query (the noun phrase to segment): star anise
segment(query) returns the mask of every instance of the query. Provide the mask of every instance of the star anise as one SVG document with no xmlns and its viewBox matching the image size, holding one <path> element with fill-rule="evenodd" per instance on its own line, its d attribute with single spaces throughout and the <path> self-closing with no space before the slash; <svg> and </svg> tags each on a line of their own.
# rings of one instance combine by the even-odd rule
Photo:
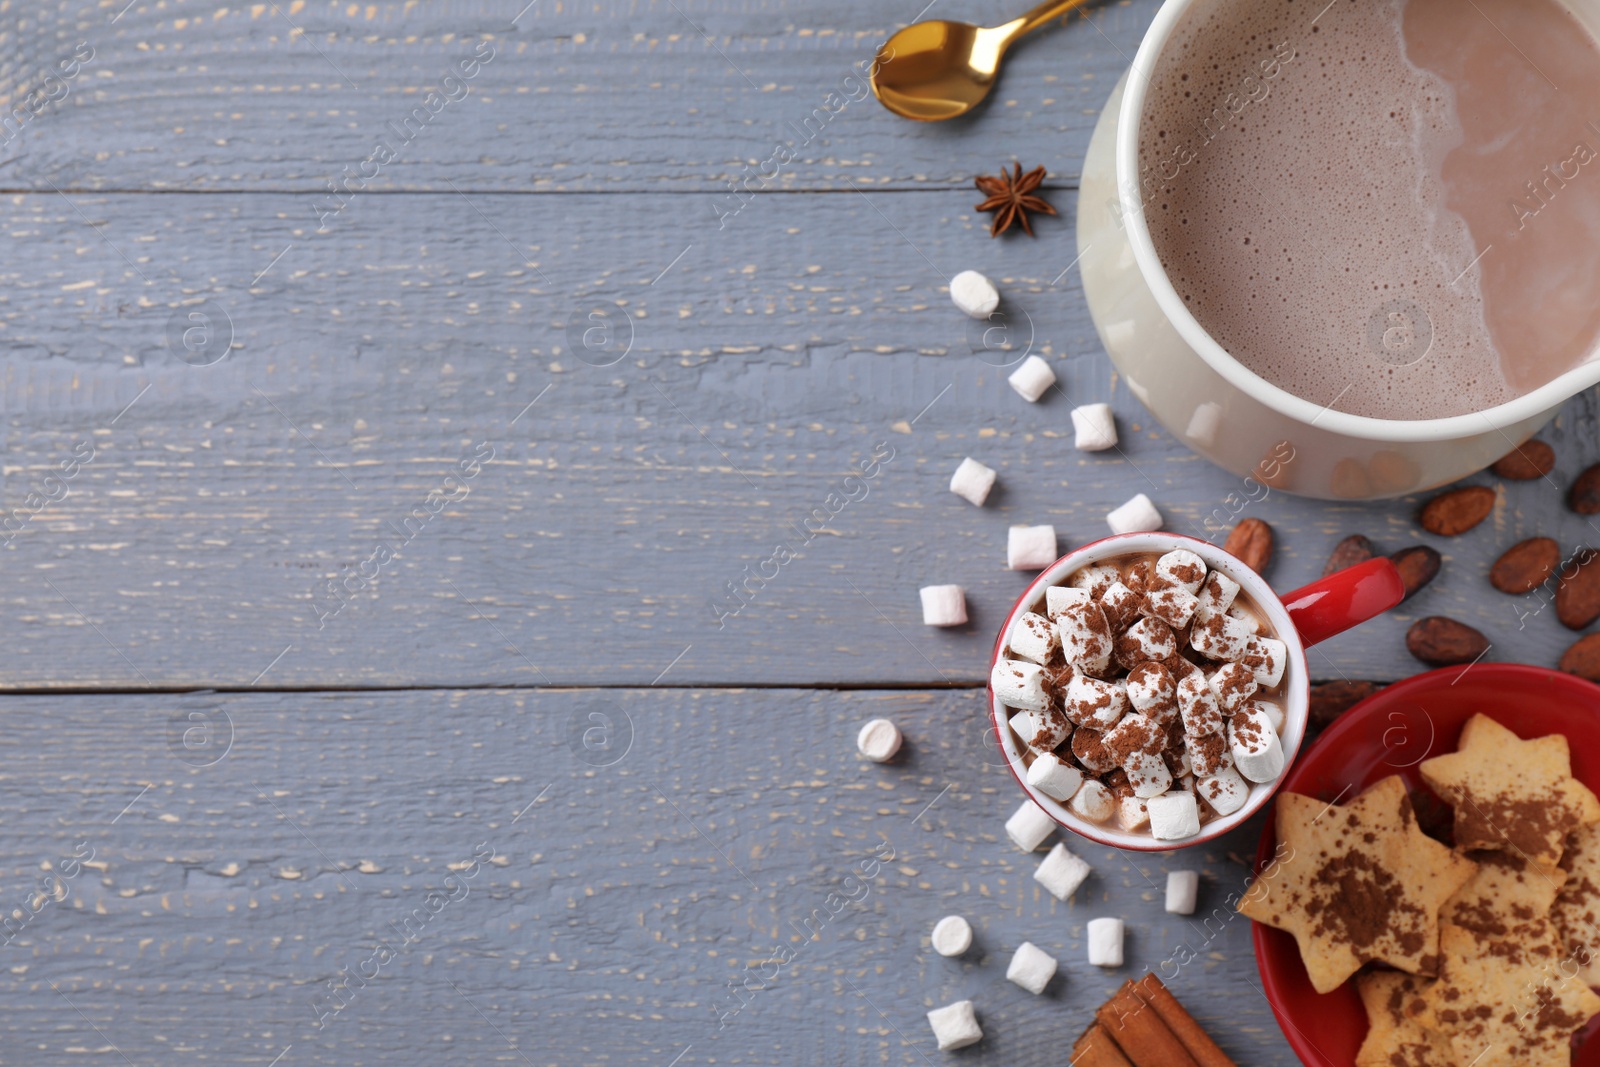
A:
<svg viewBox="0 0 1600 1067">
<path fill-rule="evenodd" d="M 974 179 L 976 187 L 986 194 L 987 199 L 976 206 L 975 210 L 994 212 L 990 233 L 992 237 L 1006 231 L 1015 223 L 1020 225 L 1023 231 L 1033 237 L 1028 212 L 1056 215 L 1056 210 L 1038 195 L 1032 195 L 1048 174 L 1042 165 L 1024 175 L 1018 162 L 1013 174 L 1007 174 L 1003 167 L 998 177 L 979 176 Z"/>
</svg>

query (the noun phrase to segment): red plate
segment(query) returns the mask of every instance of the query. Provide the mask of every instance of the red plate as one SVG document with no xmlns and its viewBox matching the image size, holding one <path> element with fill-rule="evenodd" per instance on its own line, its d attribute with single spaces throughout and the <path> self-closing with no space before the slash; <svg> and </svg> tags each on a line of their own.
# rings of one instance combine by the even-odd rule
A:
<svg viewBox="0 0 1600 1067">
<path fill-rule="evenodd" d="M 1280 788 L 1328 801 L 1352 797 L 1378 780 L 1398 772 L 1404 778 L 1417 804 L 1419 821 L 1428 826 L 1430 815 L 1443 816 L 1447 809 L 1428 810 L 1437 799 L 1422 782 L 1416 766 L 1426 757 L 1456 751 L 1460 730 L 1474 713 L 1486 713 L 1525 740 L 1558 732 L 1568 736 L 1575 778 L 1600 793 L 1600 686 L 1547 668 L 1504 664 L 1480 664 L 1467 669 L 1449 668 L 1422 674 L 1383 689 L 1344 714 L 1299 757 Z M 1367 1029 L 1365 1014 L 1352 981 L 1325 995 L 1314 992 L 1292 935 L 1257 923 L 1252 933 L 1264 990 L 1289 1044 L 1308 1067 L 1351 1067 Z M 1256 862 L 1260 871 L 1272 856 L 1276 842 L 1271 805 Z M 1586 1042 L 1573 1056 L 1574 1067 L 1600 1067 L 1600 1040 Z M 1593 1033 L 1600 1024 L 1596 1019 L 1584 1034 Z"/>
</svg>

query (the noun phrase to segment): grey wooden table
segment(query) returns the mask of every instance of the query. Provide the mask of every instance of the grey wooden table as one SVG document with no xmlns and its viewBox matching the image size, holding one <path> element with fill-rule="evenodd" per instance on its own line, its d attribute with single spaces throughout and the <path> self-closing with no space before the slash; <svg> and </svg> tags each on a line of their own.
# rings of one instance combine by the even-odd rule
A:
<svg viewBox="0 0 1600 1067">
<path fill-rule="evenodd" d="M 1177 529 L 1198 532 L 1239 486 L 1155 427 L 1108 367 L 1071 266 L 1076 178 L 1094 117 L 1156 10 L 1153 0 L 1103 6 L 1022 47 L 992 104 L 974 121 L 917 127 L 860 98 L 854 71 L 918 6 L 699 0 L 573 6 L 553 0 L 246 4 L 67 0 L 0 10 L 0 89 L 4 90 L 0 402 L 4 411 L 0 813 L 4 927 L 0 1063 L 351 1064 L 1056 1063 L 1108 991 L 1187 946 L 1200 954 L 1172 984 L 1241 1064 L 1294 1062 L 1259 992 L 1246 923 L 1166 917 L 1158 889 L 1174 864 L 1203 868 L 1202 915 L 1243 884 L 1259 825 L 1181 859 L 1084 848 L 1096 875 L 1070 904 L 1045 896 L 1000 827 L 1019 797 L 982 742 L 982 681 L 993 628 L 1028 578 L 1002 569 L 1008 524 L 1054 522 L 1067 546 L 1099 535 L 1107 509 L 1146 490 Z M 1545 483 L 1506 485 L 1492 523 L 1448 544 L 1444 576 L 1401 611 L 1315 651 L 1320 677 L 1390 679 L 1416 671 L 1400 640 L 1414 616 L 1447 612 L 1489 633 L 1493 658 L 1551 664 L 1565 643 L 1552 612 L 1487 590 L 1484 564 L 1535 531 L 1574 547 L 1592 533 Z M 1277 585 L 1314 578 L 1334 540 L 1359 529 L 1391 549 L 1419 541 L 1414 500 L 1343 506 L 1272 496 L 1248 509 L 1278 529 Z M 1025 405 L 947 301 L 945 279 L 970 266 L 998 279 L 1065 393 Z M 1014 160 L 1047 166 L 1057 217 L 1033 239 L 989 240 L 970 179 Z M 957 1056 L 935 1051 L 923 1012 L 964 996 L 977 1001 L 988 1038 Z M 1093 400 L 1116 407 L 1128 458 L 1074 452 L 1067 410 Z M 1566 477 L 1597 457 L 1595 397 L 1580 397 L 1548 432 Z M 1023 938 L 1061 957 L 1063 976 L 1037 999 L 1004 981 L 1005 961 Z M 948 581 L 968 588 L 973 622 L 950 633 L 921 627 L 916 588 Z M 1101 913 L 1129 920 L 1129 964 L 1117 973 L 1086 966 L 1083 924 Z M 903 725 L 908 757 L 881 768 L 854 755 L 855 726 L 879 714 Z M 1001 472 L 990 507 L 974 510 L 944 488 L 964 454 Z M 976 947 L 958 962 L 931 954 L 927 930 L 949 911 L 974 921 Z M 865 498 L 829 509 L 828 496 L 874 451 L 886 457 Z M 728 596 L 782 542 L 799 552 L 741 604 Z M 731 194 L 782 142 L 798 146 L 763 189 Z M 939 15 L 994 20 L 996 9 L 944 0 Z M 802 545 L 801 523 L 819 506 L 836 513 Z"/>
</svg>

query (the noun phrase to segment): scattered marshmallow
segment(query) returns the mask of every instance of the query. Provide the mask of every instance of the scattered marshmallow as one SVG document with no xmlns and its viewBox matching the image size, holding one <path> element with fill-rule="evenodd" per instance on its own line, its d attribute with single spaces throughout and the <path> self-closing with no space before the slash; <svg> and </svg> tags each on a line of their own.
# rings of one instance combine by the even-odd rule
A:
<svg viewBox="0 0 1600 1067">
<path fill-rule="evenodd" d="M 982 1039 L 983 1034 L 976 1018 L 972 1000 L 963 1000 L 926 1013 L 940 1050 L 949 1050 L 961 1048 L 974 1044 Z"/>
<path fill-rule="evenodd" d="M 862 755 L 875 762 L 885 762 L 893 758 L 900 748 L 902 741 L 901 733 L 894 723 L 886 719 L 879 718 L 870 721 L 863 725 L 858 733 L 857 742 L 858 748 Z"/>
<path fill-rule="evenodd" d="M 1026 800 L 1006 822 L 1005 829 L 1011 840 L 1025 852 L 1033 852 L 1040 846 L 1056 827 L 1055 821 L 1031 800 Z"/>
<path fill-rule="evenodd" d="M 1185 734 L 1190 737 L 1199 737 L 1220 733 L 1224 728 L 1225 722 L 1218 698 L 1210 682 L 1203 673 L 1197 670 L 1177 685 L 1176 698 L 1184 725 Z"/>
<path fill-rule="evenodd" d="M 943 917 L 934 927 L 931 934 L 932 947 L 942 956 L 953 957 L 963 954 L 970 947 L 972 940 L 972 929 L 967 920 L 957 914 Z"/>
<path fill-rule="evenodd" d="M 1223 614 L 1228 612 L 1240 590 L 1239 584 L 1221 571 L 1213 570 L 1208 574 L 1199 594 L 1199 605 L 1196 611 L 1202 614 Z"/>
<path fill-rule="evenodd" d="M 1210 676 L 1209 685 L 1222 712 L 1230 715 L 1253 697 L 1258 687 L 1254 674 L 1247 666 L 1239 663 L 1226 663 Z"/>
<path fill-rule="evenodd" d="M 1033 877 L 1060 901 L 1071 897 L 1093 871 L 1084 860 L 1070 852 L 1064 845 L 1058 842 L 1036 870 Z"/>
<path fill-rule="evenodd" d="M 1135 832 L 1147 827 L 1149 819 L 1147 801 L 1143 798 L 1136 796 L 1124 796 L 1118 798 L 1117 818 L 1119 828 L 1127 832 Z"/>
<path fill-rule="evenodd" d="M 1156 560 L 1155 571 L 1158 578 L 1163 579 L 1165 583 L 1181 587 L 1191 593 L 1197 593 L 1208 574 L 1204 560 L 1193 552 L 1186 549 L 1175 549 L 1162 555 Z"/>
<path fill-rule="evenodd" d="M 1026 746 L 1041 751 L 1048 751 L 1066 742 L 1072 734 L 1072 725 L 1062 712 L 1052 708 L 1020 711 L 1009 720 L 1009 725 Z"/>
<path fill-rule="evenodd" d="M 1230 815 L 1242 808 L 1248 799 L 1251 787 L 1237 771 L 1229 766 L 1216 775 L 1199 779 L 1197 790 L 1199 796 L 1220 816 Z"/>
<path fill-rule="evenodd" d="M 1056 375 L 1044 359 L 1036 355 L 1030 355 L 1007 380 L 1016 392 L 1029 402 L 1036 402 L 1050 386 L 1057 381 Z"/>
<path fill-rule="evenodd" d="M 1092 965 L 1106 967 L 1119 967 L 1123 965 L 1124 922 L 1121 918 L 1094 918 L 1086 924 L 1088 962 Z"/>
<path fill-rule="evenodd" d="M 1024 941 L 1016 950 L 1007 969 L 1006 978 L 1019 986 L 1036 995 L 1041 994 L 1055 974 L 1058 966 L 1057 960 L 1030 942 Z"/>
<path fill-rule="evenodd" d="M 1096 673 L 1104 670 L 1109 666 L 1114 646 L 1112 632 L 1101 608 L 1091 600 L 1066 606 L 1056 619 L 1055 624 L 1063 656 L 1066 662 L 1087 672 Z"/>
<path fill-rule="evenodd" d="M 982 507 L 996 480 L 996 471 L 969 457 L 965 457 L 952 476 L 949 486 L 951 492 L 961 497 L 976 506 Z"/>
<path fill-rule="evenodd" d="M 1070 588 L 1086 591 L 1090 599 L 1100 599 L 1116 583 L 1121 579 L 1117 568 L 1107 565 L 1090 565 L 1082 568 L 1072 574 L 1067 582 Z"/>
<path fill-rule="evenodd" d="M 1165 911 L 1172 914 L 1189 915 L 1193 914 L 1196 908 L 1199 882 L 1199 872 L 1192 870 L 1169 871 L 1166 888 Z"/>
<path fill-rule="evenodd" d="M 1028 768 L 1026 778 L 1027 784 L 1060 802 L 1067 802 L 1082 784 L 1083 776 L 1079 769 L 1063 761 L 1051 751 L 1039 755 Z"/>
<path fill-rule="evenodd" d="M 965 625 L 968 620 L 963 587 L 957 585 L 939 585 L 920 588 L 919 592 L 925 625 L 944 627 Z"/>
<path fill-rule="evenodd" d="M 1137 532 L 1151 532 L 1159 530 L 1163 524 L 1164 519 L 1145 493 L 1141 493 L 1107 514 L 1107 523 L 1114 534 L 1123 534 Z"/>
<path fill-rule="evenodd" d="M 1076 673 L 1066 688 L 1063 702 L 1067 717 L 1077 724 L 1107 729 L 1115 725 L 1128 712 L 1130 705 L 1126 685 L 1122 680 L 1104 681 Z"/>
<path fill-rule="evenodd" d="M 1113 815 L 1114 804 L 1111 792 L 1099 781 L 1092 779 L 1086 779 L 1070 801 L 1069 808 L 1072 812 L 1090 822 L 1103 823 Z"/>
<path fill-rule="evenodd" d="M 1215 402 L 1208 401 L 1199 405 L 1193 413 L 1185 431 L 1185 436 L 1192 439 L 1204 447 L 1209 447 L 1215 443 L 1216 435 L 1222 424 L 1223 408 Z"/>
<path fill-rule="evenodd" d="M 1007 568 L 1011 570 L 1042 570 L 1057 560 L 1057 538 L 1055 528 L 1050 525 L 1027 526 L 1012 525 L 1008 533 L 1007 556 Z"/>
<path fill-rule="evenodd" d="M 999 294 L 995 287 L 987 277 L 977 271 L 965 270 L 952 277 L 949 284 L 950 295 L 955 306 L 965 314 L 975 319 L 986 320 L 998 308 Z"/>
<path fill-rule="evenodd" d="M 1114 632 L 1125 630 L 1139 618 L 1142 602 L 1142 597 L 1118 579 L 1099 596 L 1099 602 Z"/>
<path fill-rule="evenodd" d="M 1271 782 L 1283 771 L 1285 758 L 1278 735 L 1260 702 L 1253 702 L 1234 714 L 1230 722 L 1228 735 L 1235 768 L 1244 778 L 1254 782 Z"/>
<path fill-rule="evenodd" d="M 1044 668 L 1037 664 L 1024 661 L 1001 659 L 994 667 L 991 674 L 991 686 L 996 697 L 1001 703 L 1014 708 L 1037 710 L 1047 708 L 1051 700 L 1044 687 L 1045 675 Z"/>
<path fill-rule="evenodd" d="M 1190 792 L 1174 791 L 1151 797 L 1148 801 L 1151 836 L 1160 840 L 1179 840 L 1194 836 L 1199 833 L 1200 828 L 1198 807 L 1195 796 Z"/>
<path fill-rule="evenodd" d="M 1009 642 L 1010 651 L 1015 655 L 1041 665 L 1047 664 L 1052 654 L 1059 646 L 1058 634 L 1047 618 L 1029 611 L 1023 615 L 1013 627 Z"/>
<path fill-rule="evenodd" d="M 1247 641 L 1247 649 L 1241 660 L 1252 672 L 1257 682 L 1264 687 L 1273 687 L 1281 681 L 1287 661 L 1287 645 L 1279 639 L 1252 635 Z"/>
<path fill-rule="evenodd" d="M 1101 451 L 1115 447 L 1118 440 L 1113 412 L 1108 404 L 1101 403 L 1076 407 L 1071 413 L 1075 434 L 1075 447 L 1082 451 Z"/>
<path fill-rule="evenodd" d="M 1053 621 L 1068 607 L 1074 604 L 1087 603 L 1092 599 L 1090 593 L 1083 589 L 1070 586 L 1057 586 L 1049 586 L 1046 591 L 1046 614 Z"/>
</svg>

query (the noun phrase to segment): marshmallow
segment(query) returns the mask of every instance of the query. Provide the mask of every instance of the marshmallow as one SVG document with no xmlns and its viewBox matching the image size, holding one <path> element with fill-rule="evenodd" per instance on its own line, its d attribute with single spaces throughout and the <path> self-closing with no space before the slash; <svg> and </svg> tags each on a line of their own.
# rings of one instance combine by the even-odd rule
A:
<svg viewBox="0 0 1600 1067">
<path fill-rule="evenodd" d="M 1228 612 L 1240 589 L 1239 584 L 1221 571 L 1213 570 L 1208 574 L 1199 594 L 1199 604 L 1196 612 L 1203 614 L 1222 614 Z"/>
<path fill-rule="evenodd" d="M 1058 634 L 1047 618 L 1029 611 L 1023 615 L 1013 627 L 1009 643 L 1010 650 L 1014 655 L 1044 666 L 1059 646 Z"/>
<path fill-rule="evenodd" d="M 1235 604 L 1225 612 L 1228 616 L 1241 622 L 1254 634 L 1258 636 L 1265 636 L 1267 632 L 1265 625 L 1253 612 L 1241 605 Z"/>
<path fill-rule="evenodd" d="M 1254 782 L 1271 782 L 1283 771 L 1285 759 L 1279 738 L 1270 721 L 1258 702 L 1252 702 L 1232 716 L 1227 733 L 1235 768 L 1244 778 Z"/>
<path fill-rule="evenodd" d="M 1136 709 L 1157 722 L 1166 722 L 1179 710 L 1176 685 L 1169 670 L 1160 663 L 1146 662 L 1134 668 L 1126 678 L 1128 701 Z"/>
<path fill-rule="evenodd" d="M 1070 604 L 1087 603 L 1091 600 L 1090 594 L 1085 590 L 1068 586 L 1051 586 L 1046 589 L 1046 614 L 1053 622 Z"/>
<path fill-rule="evenodd" d="M 1113 636 L 1108 622 L 1098 604 L 1089 601 L 1066 606 L 1057 618 L 1055 623 L 1063 656 L 1068 663 L 1090 673 L 1102 672 L 1109 666 L 1113 650 Z"/>
<path fill-rule="evenodd" d="M 1278 703 L 1270 701 L 1254 701 L 1255 705 L 1266 715 L 1275 732 L 1281 735 L 1284 721 L 1284 710 Z"/>
<path fill-rule="evenodd" d="M 1104 967 L 1119 967 L 1123 965 L 1124 922 L 1118 918 L 1095 918 L 1086 923 L 1088 959 L 1089 964 Z"/>
<path fill-rule="evenodd" d="M 936 924 L 931 933 L 931 945 L 941 956 L 952 957 L 961 955 L 970 947 L 972 940 L 972 930 L 970 924 L 961 916 L 951 915 L 943 918 Z"/>
<path fill-rule="evenodd" d="M 1287 660 L 1287 645 L 1282 641 L 1271 637 L 1251 636 L 1247 643 L 1247 650 L 1240 661 L 1251 670 L 1257 682 L 1264 687 L 1276 686 L 1282 679 Z"/>
<path fill-rule="evenodd" d="M 1056 376 L 1046 361 L 1037 355 L 1030 355 L 1008 378 L 1011 387 L 1021 396 L 1030 402 L 1036 402 L 1050 386 L 1056 383 Z"/>
<path fill-rule="evenodd" d="M 952 476 L 949 486 L 951 492 L 977 506 L 983 505 L 996 479 L 996 471 L 969 457 L 965 457 Z"/>
<path fill-rule="evenodd" d="M 1177 654 L 1177 639 L 1170 626 L 1158 619 L 1144 618 L 1130 626 L 1116 642 L 1115 647 L 1118 662 L 1130 670 L 1145 662 L 1166 660 Z"/>
<path fill-rule="evenodd" d="M 869 721 L 860 728 L 857 739 L 858 749 L 862 755 L 875 762 L 885 762 L 893 758 L 901 746 L 902 736 L 895 724 L 888 720 L 879 718 Z"/>
<path fill-rule="evenodd" d="M 1189 625 L 1199 605 L 1198 596 L 1179 585 L 1162 585 L 1145 593 L 1141 607 L 1146 614 L 1160 619 L 1177 631 Z"/>
<path fill-rule="evenodd" d="M 1057 559 L 1057 540 L 1055 528 L 1050 525 L 1028 526 L 1012 525 L 1008 533 L 1007 556 L 1007 568 L 1011 570 L 1042 570 Z"/>
<path fill-rule="evenodd" d="M 1069 579 L 1069 586 L 1076 589 L 1085 590 L 1091 599 L 1100 599 L 1112 585 L 1120 581 L 1120 575 L 1116 568 L 1105 565 L 1093 565 L 1082 568 L 1071 575 Z"/>
<path fill-rule="evenodd" d="M 1114 805 L 1111 793 L 1101 782 L 1088 778 L 1077 791 L 1069 804 L 1070 810 L 1085 820 L 1096 823 L 1103 823 L 1112 816 Z"/>
<path fill-rule="evenodd" d="M 1055 821 L 1031 800 L 1026 800 L 1008 820 L 1005 825 L 1006 833 L 1014 843 L 1025 852 L 1034 852 L 1056 827 Z"/>
<path fill-rule="evenodd" d="M 1239 663 L 1227 663 L 1220 668 L 1209 678 L 1209 686 L 1215 696 L 1217 704 L 1223 713 L 1230 715 L 1244 705 L 1256 692 L 1258 685 L 1252 672 L 1247 666 Z"/>
<path fill-rule="evenodd" d="M 1187 752 L 1192 773 L 1202 778 L 1219 774 L 1233 766 L 1233 760 L 1229 739 L 1225 731 L 1198 736 L 1186 735 Z"/>
<path fill-rule="evenodd" d="M 1086 726 L 1078 729 L 1073 733 L 1071 749 L 1073 756 L 1092 774 L 1106 774 L 1118 766 L 1116 758 L 1105 742 L 1103 732 Z M 1083 784 L 1074 800 L 1091 786 L 1099 784 L 1089 779 Z"/>
<path fill-rule="evenodd" d="M 1165 912 L 1173 914 L 1189 915 L 1194 913 L 1196 907 L 1199 881 L 1199 872 L 1192 870 L 1181 870 L 1168 872 L 1166 889 Z"/>
<path fill-rule="evenodd" d="M 1179 791 L 1165 793 L 1150 798 L 1148 802 L 1151 836 L 1160 840 L 1180 840 L 1197 835 L 1200 828 L 1198 807 L 1195 796 L 1191 793 Z"/>
<path fill-rule="evenodd" d="M 1024 941 L 1016 950 L 1007 969 L 1006 978 L 1035 995 L 1042 993 L 1057 971 L 1058 961 L 1030 942 Z"/>
<path fill-rule="evenodd" d="M 1176 777 L 1174 781 L 1174 789 L 1193 794 L 1196 790 L 1197 784 L 1197 780 L 1193 774 L 1184 774 Z"/>
<path fill-rule="evenodd" d="M 1191 738 L 1220 733 L 1224 728 L 1225 722 L 1218 698 L 1210 683 L 1203 673 L 1198 670 L 1186 676 L 1177 686 L 1176 697 L 1186 736 Z"/>
<path fill-rule="evenodd" d="M 1203 673 L 1198 666 L 1181 655 L 1175 655 L 1162 662 L 1172 675 L 1176 683 L 1180 683 L 1185 679 L 1196 673 Z"/>
<path fill-rule="evenodd" d="M 1143 598 L 1118 579 L 1099 598 L 1099 602 L 1114 632 L 1120 632 L 1139 619 Z"/>
<path fill-rule="evenodd" d="M 1075 447 L 1082 451 L 1100 451 L 1116 447 L 1118 439 L 1113 412 L 1109 405 L 1101 403 L 1074 408 L 1071 413 L 1075 434 Z"/>
<path fill-rule="evenodd" d="M 943 627 L 964 625 L 968 620 L 963 588 L 958 585 L 939 585 L 920 588 L 919 592 L 925 625 Z"/>
<path fill-rule="evenodd" d="M 1130 708 L 1127 689 L 1121 681 L 1104 681 L 1076 673 L 1066 688 L 1063 701 L 1066 715 L 1076 724 L 1108 729 L 1120 721 Z"/>
<path fill-rule="evenodd" d="M 1129 755 L 1122 765 L 1136 797 L 1146 799 L 1157 797 L 1167 792 L 1173 783 L 1173 776 L 1161 754 L 1145 751 L 1135 751 Z"/>
<path fill-rule="evenodd" d="M 1118 798 L 1117 816 L 1119 828 L 1127 832 L 1135 832 L 1148 825 L 1148 809 L 1146 800 L 1136 796 L 1124 796 Z"/>
<path fill-rule="evenodd" d="M 1167 584 L 1181 587 L 1191 594 L 1198 592 L 1207 576 L 1207 568 L 1203 559 L 1193 552 L 1185 549 L 1175 549 L 1160 556 L 1155 562 L 1155 574 Z"/>
<path fill-rule="evenodd" d="M 955 306 L 965 314 L 975 319 L 986 320 L 998 307 L 999 295 L 995 287 L 986 276 L 974 270 L 964 270 L 953 277 L 949 284 L 950 297 Z"/>
<path fill-rule="evenodd" d="M 1091 872 L 1090 866 L 1083 860 L 1072 853 L 1062 843 L 1057 843 L 1036 870 L 1033 877 L 1059 900 L 1066 900 L 1082 885 Z"/>
<path fill-rule="evenodd" d="M 1190 644 L 1199 652 L 1211 659 L 1237 661 L 1244 658 L 1254 637 L 1243 623 L 1226 615 L 1212 615 L 1196 619 L 1190 632 Z"/>
<path fill-rule="evenodd" d="M 991 684 L 995 697 L 1009 707 L 1036 710 L 1047 708 L 1050 704 L 1050 698 L 1044 688 L 1045 672 L 1043 667 L 1034 663 L 1024 661 L 1001 659 L 994 667 L 991 674 Z"/>
<path fill-rule="evenodd" d="M 1107 523 L 1114 534 L 1123 534 L 1136 532 L 1152 532 L 1160 529 L 1163 524 L 1162 516 L 1145 493 L 1141 493 L 1107 514 Z"/>
<path fill-rule="evenodd" d="M 1207 401 L 1200 404 L 1192 414 L 1184 435 L 1204 447 L 1211 447 L 1215 442 L 1216 435 L 1222 424 L 1223 409 L 1218 403 Z"/>
<path fill-rule="evenodd" d="M 1230 815 L 1242 808 L 1249 798 L 1250 786 L 1238 772 L 1230 767 L 1213 776 L 1199 778 L 1197 793 L 1220 817 Z"/>
<path fill-rule="evenodd" d="M 1190 761 L 1186 748 L 1179 748 L 1175 750 L 1170 749 L 1165 752 L 1169 767 L 1175 778 L 1180 782 L 1187 777 L 1192 777 Z"/>
<path fill-rule="evenodd" d="M 926 1013 L 930 1025 L 936 1038 L 939 1051 L 962 1048 L 974 1044 L 982 1039 L 983 1033 L 976 1019 L 972 1000 L 963 1000 Z"/>
<path fill-rule="evenodd" d="M 1068 740 L 1072 731 L 1071 723 L 1061 711 L 1047 708 L 1021 711 L 1010 718 L 1009 725 L 1023 743 L 1031 748 L 1042 751 L 1053 749 Z"/>
<path fill-rule="evenodd" d="M 1029 767 L 1026 776 L 1027 784 L 1055 800 L 1062 802 L 1067 802 L 1082 784 L 1083 776 L 1079 769 L 1063 761 L 1051 751 L 1038 756 Z"/>
</svg>

